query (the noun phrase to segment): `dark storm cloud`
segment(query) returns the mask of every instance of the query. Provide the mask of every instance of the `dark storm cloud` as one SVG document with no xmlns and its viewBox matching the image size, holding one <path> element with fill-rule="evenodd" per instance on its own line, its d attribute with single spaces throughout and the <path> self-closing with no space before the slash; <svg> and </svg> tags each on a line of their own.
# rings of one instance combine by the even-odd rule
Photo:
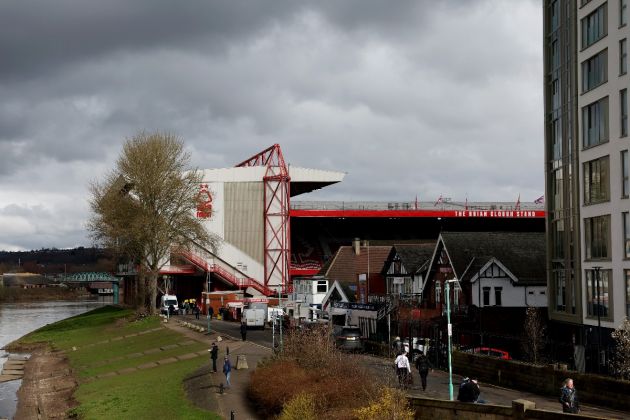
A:
<svg viewBox="0 0 630 420">
<path fill-rule="evenodd" d="M 285 13 L 292 13 L 291 1 L 277 1 L 272 8 L 264 1 L 197 1 L 173 3 L 167 0 L 135 1 L 114 0 L 102 1 L 58 0 L 53 2 L 42 0 L 4 1 L 0 7 L 0 56 L 8 58 L 0 68 L 0 77 L 25 78 L 33 74 L 43 75 L 70 66 L 75 62 L 120 50 L 132 52 L 149 48 L 186 48 L 195 42 L 202 43 L 208 48 L 223 46 L 259 30 L 271 20 L 282 19 Z"/>
<path fill-rule="evenodd" d="M 434 200 L 442 193 L 455 199 L 505 200 L 542 195 L 542 171 L 541 8 L 537 1 L 412 1 L 384 2 L 375 0 L 174 2 L 162 1 L 0 1 L 0 249 L 90 244 L 83 228 L 87 213 L 87 184 L 111 169 L 125 139 L 142 130 L 171 132 L 183 137 L 194 166 L 206 168 L 231 166 L 274 143 L 280 143 L 291 165 L 348 171 L 346 181 L 309 196 L 314 199 L 369 200 Z M 17 226 L 29 235 L 15 234 Z"/>
</svg>

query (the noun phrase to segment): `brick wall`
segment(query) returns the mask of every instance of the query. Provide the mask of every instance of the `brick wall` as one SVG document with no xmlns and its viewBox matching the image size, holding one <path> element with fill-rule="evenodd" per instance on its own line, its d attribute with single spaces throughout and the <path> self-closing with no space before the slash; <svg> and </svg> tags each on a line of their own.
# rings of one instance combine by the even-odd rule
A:
<svg viewBox="0 0 630 420">
<path fill-rule="evenodd" d="M 480 404 L 464 403 L 456 401 L 441 400 L 418 397 L 409 397 L 410 406 L 415 413 L 415 418 L 420 419 L 463 420 L 497 420 L 520 419 L 554 420 L 571 419 L 605 419 L 595 417 L 561 413 L 561 412 L 536 409 L 534 402 L 523 400 L 518 400 L 512 401 L 512 407 L 488 404 Z"/>
<path fill-rule="evenodd" d="M 452 357 L 453 371 L 458 374 L 470 377 L 475 377 L 481 381 L 514 389 L 519 389 L 547 396 L 559 396 L 559 391 L 565 378 L 569 377 L 573 379 L 581 402 L 628 411 L 630 410 L 630 382 L 591 374 L 583 374 L 573 371 L 559 370 L 552 366 L 535 365 L 521 362 L 503 360 L 487 356 L 454 351 Z"/>
</svg>

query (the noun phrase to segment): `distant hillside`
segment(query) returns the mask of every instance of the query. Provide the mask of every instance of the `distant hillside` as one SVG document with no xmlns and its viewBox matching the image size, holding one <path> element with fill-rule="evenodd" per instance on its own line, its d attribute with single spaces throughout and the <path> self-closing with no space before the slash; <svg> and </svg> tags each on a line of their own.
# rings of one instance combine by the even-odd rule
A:
<svg viewBox="0 0 630 420">
<path fill-rule="evenodd" d="M 8 251 L 0 251 L 0 274 L 6 272 L 18 272 L 22 271 L 41 274 L 55 274 L 88 271 L 112 271 L 114 266 L 114 260 L 110 252 L 104 249 L 79 247 L 74 249 L 46 249 L 27 251 L 10 252 Z"/>
</svg>

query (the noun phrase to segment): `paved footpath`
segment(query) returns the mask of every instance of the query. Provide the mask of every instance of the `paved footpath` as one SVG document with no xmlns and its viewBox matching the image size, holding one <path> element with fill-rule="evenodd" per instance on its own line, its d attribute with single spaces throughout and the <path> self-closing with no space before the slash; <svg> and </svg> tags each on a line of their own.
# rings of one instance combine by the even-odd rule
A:
<svg viewBox="0 0 630 420">
<path fill-rule="evenodd" d="M 208 366 L 197 373 L 196 377 L 191 378 L 188 388 L 192 393 L 191 398 L 200 407 L 219 413 L 223 418 L 230 418 L 230 411 L 235 410 L 235 419 L 259 419 L 247 398 L 246 393 L 250 373 L 261 359 L 271 355 L 271 349 L 221 333 L 222 340 L 219 344 L 218 374 L 210 373 L 211 362 L 208 354 Z M 482 398 L 489 404 L 511 406 L 514 399 L 525 399 L 535 402 L 538 408 L 561 412 L 557 396 L 546 397 L 531 393 L 480 383 Z M 418 372 L 413 370 L 414 383 L 408 391 L 410 395 L 421 396 L 445 400 L 449 399 L 448 388 L 448 372 L 434 370 L 429 373 L 427 391 L 422 391 Z M 232 388 L 221 395 L 218 391 L 219 384 L 226 381 L 221 369 L 226 347 L 230 348 L 231 362 L 236 366 L 236 355 L 241 354 L 245 355 L 250 369 L 232 372 Z M 368 355 L 359 355 L 368 369 L 394 386 L 396 381 L 392 360 Z M 615 419 L 630 419 L 630 413 L 587 405 L 582 405 L 582 414 Z M 171 320 L 167 326 L 185 335 L 189 338 L 207 344 L 209 349 L 212 342 L 216 340 L 217 334 L 206 335 L 181 326 L 179 322 Z M 457 387 L 461 380 L 461 376 L 453 375 L 454 397 L 457 397 Z M 204 326 L 204 320 L 199 321 L 187 319 L 186 321 Z"/>
<path fill-rule="evenodd" d="M 260 360 L 271 355 L 271 349 L 248 341 L 244 341 L 228 335 L 213 333 L 209 335 L 192 330 L 183 326 L 176 320 L 171 319 L 165 326 L 184 335 L 188 338 L 207 345 L 209 350 L 213 341 L 218 343 L 219 351 L 219 357 L 217 361 L 217 373 L 211 373 L 211 364 L 210 353 L 206 351 L 208 364 L 185 380 L 185 387 L 189 396 L 195 405 L 217 413 L 224 418 L 229 419 L 232 411 L 236 420 L 260 419 L 247 398 L 247 389 L 250 375 Z M 231 388 L 224 390 L 223 394 L 220 393 L 220 384 L 225 384 L 225 377 L 222 371 L 223 361 L 229 347 L 230 360 L 233 366 L 231 377 Z M 235 369 L 237 364 L 237 356 L 244 357 L 248 365 L 247 369 Z M 222 341 L 217 341 L 220 335 Z"/>
<path fill-rule="evenodd" d="M 480 382 L 481 398 L 489 404 L 511 406 L 513 400 L 520 399 L 528 400 L 536 403 L 536 407 L 542 409 L 561 412 L 561 408 L 557 396 L 546 397 L 535 394 L 491 385 Z M 448 373 L 440 370 L 432 370 L 428 376 L 426 391 L 422 391 L 419 374 L 414 368 L 412 372 L 414 384 L 407 390 L 409 394 L 415 396 L 422 396 L 431 398 L 449 400 L 448 386 Z M 389 381 L 394 384 L 397 382 L 393 368 L 393 360 L 371 356 L 363 355 L 366 364 L 370 370 L 389 377 Z M 581 404 L 581 414 L 616 419 L 630 419 L 630 413 Z M 454 397 L 457 398 L 457 389 L 462 377 L 458 375 L 453 375 Z M 579 384 L 577 384 L 578 390 L 579 396 Z"/>
</svg>

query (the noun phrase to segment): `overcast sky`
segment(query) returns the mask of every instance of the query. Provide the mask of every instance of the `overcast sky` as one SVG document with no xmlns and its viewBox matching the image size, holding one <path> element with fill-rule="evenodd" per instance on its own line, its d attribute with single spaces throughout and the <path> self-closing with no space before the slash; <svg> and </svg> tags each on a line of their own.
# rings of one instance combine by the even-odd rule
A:
<svg viewBox="0 0 630 420">
<path fill-rule="evenodd" d="M 299 199 L 403 201 L 435 201 L 441 194 L 454 200 L 489 201 L 532 201 L 543 194 L 542 6 L 539 0 L 380 1 L 372 0 L 267 1 L 65 0 L 5 0 L 0 3 L 0 249 L 11 250 L 92 245 L 84 228 L 88 213 L 88 184 L 112 169 L 124 140 L 141 130 L 163 130 L 181 136 L 199 168 L 230 167 L 274 143 L 280 143 L 290 165 L 346 171 L 345 182 Z"/>
</svg>

